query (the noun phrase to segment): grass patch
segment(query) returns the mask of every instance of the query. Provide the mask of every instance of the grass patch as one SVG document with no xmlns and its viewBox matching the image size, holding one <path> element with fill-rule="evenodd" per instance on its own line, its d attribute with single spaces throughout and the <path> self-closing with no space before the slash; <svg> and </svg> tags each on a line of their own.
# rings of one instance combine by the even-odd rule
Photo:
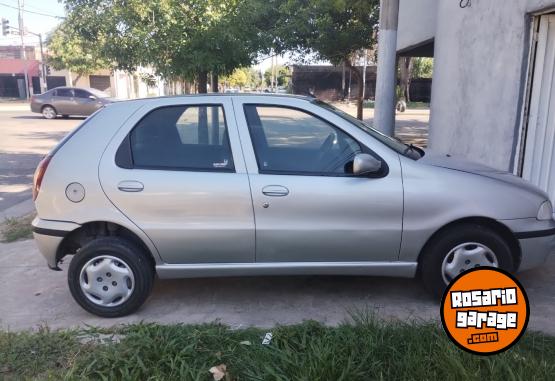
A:
<svg viewBox="0 0 555 381">
<path fill-rule="evenodd" d="M 232 330 L 221 324 L 195 325 L 175 325 L 137 324 L 114 329 L 50 332 L 46 328 L 34 333 L 0 333 L 0 378 L 13 379 L 56 379 L 193 380 L 213 380 L 208 369 L 225 363 L 227 370 L 226 380 L 391 380 L 454 379 L 479 380 L 550 379 L 555 372 L 555 338 L 534 333 L 527 333 L 518 344 L 505 353 L 487 357 L 474 356 L 462 351 L 450 342 L 440 327 L 434 323 L 416 325 L 404 322 L 380 322 L 370 318 L 359 318 L 353 323 L 330 328 L 314 322 L 272 328 L 273 338 L 270 345 L 260 345 L 265 331 L 260 329 Z M 89 340 L 101 334 L 105 338 L 114 333 L 119 339 L 114 341 Z"/>
<path fill-rule="evenodd" d="M 32 238 L 32 228 L 31 223 L 35 215 L 31 214 L 26 216 L 17 218 L 6 218 L 4 222 L 0 226 L 0 230 L 2 242 L 13 242 L 19 240 Z"/>
</svg>

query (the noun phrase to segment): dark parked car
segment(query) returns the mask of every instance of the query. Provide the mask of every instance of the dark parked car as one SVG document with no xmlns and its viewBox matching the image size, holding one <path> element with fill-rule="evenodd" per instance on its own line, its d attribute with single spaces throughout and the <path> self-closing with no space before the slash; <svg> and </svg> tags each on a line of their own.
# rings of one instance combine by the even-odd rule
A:
<svg viewBox="0 0 555 381">
<path fill-rule="evenodd" d="M 41 113 L 47 119 L 54 119 L 59 115 L 66 117 L 70 115 L 88 116 L 106 104 L 113 102 L 109 95 L 99 90 L 90 88 L 81 88 L 57 87 L 42 94 L 31 97 L 31 111 Z"/>
</svg>

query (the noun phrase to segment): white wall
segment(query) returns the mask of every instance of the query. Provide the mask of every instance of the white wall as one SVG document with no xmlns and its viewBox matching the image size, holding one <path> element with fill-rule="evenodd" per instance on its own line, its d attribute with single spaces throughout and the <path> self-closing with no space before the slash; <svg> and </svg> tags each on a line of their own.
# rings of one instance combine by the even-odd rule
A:
<svg viewBox="0 0 555 381">
<path fill-rule="evenodd" d="M 437 11 L 439 0 L 400 0 L 398 33 L 397 38 L 397 50 L 400 50 L 417 45 L 423 42 L 431 39 L 435 36 L 436 26 Z"/>
<path fill-rule="evenodd" d="M 435 58 L 432 91 L 430 147 L 435 150 L 461 155 L 503 170 L 509 170 L 519 126 L 521 106 L 525 84 L 523 76 L 527 66 L 529 40 L 527 36 L 529 28 L 527 21 L 531 12 L 551 6 L 555 7 L 555 1 L 535 0 L 515 0 L 505 1 L 473 0 L 470 8 L 460 9 L 458 0 L 443 0 L 439 2 L 435 44 Z"/>
</svg>

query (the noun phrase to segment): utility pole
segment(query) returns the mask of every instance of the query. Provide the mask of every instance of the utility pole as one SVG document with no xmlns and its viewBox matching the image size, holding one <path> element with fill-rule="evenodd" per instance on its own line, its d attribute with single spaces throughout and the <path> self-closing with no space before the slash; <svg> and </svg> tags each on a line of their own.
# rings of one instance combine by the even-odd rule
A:
<svg viewBox="0 0 555 381">
<path fill-rule="evenodd" d="M 24 4 L 24 0 L 18 0 L 18 28 L 20 33 L 21 45 L 21 57 L 24 61 L 24 74 L 25 84 L 26 98 L 29 99 L 30 97 L 29 81 L 28 74 L 28 67 L 26 53 L 25 49 L 24 34 L 23 11 Z"/>
<path fill-rule="evenodd" d="M 367 49 L 363 49 L 364 58 L 363 59 L 363 65 L 362 84 L 363 88 L 362 93 L 362 97 L 364 103 L 365 95 L 366 85 L 366 81 L 367 61 Z"/>
<path fill-rule="evenodd" d="M 41 83 L 40 81 L 41 89 L 41 93 L 44 93 L 46 90 L 46 62 L 43 49 L 43 44 L 42 35 L 40 32 L 38 35 L 39 39 L 41 58 Z"/>
<path fill-rule="evenodd" d="M 395 97 L 396 75 L 396 59 L 399 0 L 380 0 L 380 19 L 378 43 L 378 61 L 376 91 L 376 96 L 374 126 L 386 135 L 394 136 L 395 120 Z"/>
<path fill-rule="evenodd" d="M 345 63 L 343 60 L 342 67 L 342 88 L 341 99 L 344 100 L 345 100 L 346 94 L 345 88 L 346 84 L 346 72 L 345 67 L 346 69 Z"/>
</svg>

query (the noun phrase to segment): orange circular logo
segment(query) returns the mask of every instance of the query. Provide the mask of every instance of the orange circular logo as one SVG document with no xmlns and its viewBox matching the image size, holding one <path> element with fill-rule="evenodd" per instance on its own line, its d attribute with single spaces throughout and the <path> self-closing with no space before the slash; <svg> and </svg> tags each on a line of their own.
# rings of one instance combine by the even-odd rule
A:
<svg viewBox="0 0 555 381">
<path fill-rule="evenodd" d="M 475 354 L 488 355 L 499 353 L 508 349 L 518 341 L 525 331 L 529 320 L 529 305 L 527 296 L 521 284 L 510 274 L 497 268 L 482 268 L 473 269 L 459 275 L 447 288 L 443 296 L 441 307 L 441 318 L 444 329 L 451 340 L 462 349 Z"/>
</svg>

